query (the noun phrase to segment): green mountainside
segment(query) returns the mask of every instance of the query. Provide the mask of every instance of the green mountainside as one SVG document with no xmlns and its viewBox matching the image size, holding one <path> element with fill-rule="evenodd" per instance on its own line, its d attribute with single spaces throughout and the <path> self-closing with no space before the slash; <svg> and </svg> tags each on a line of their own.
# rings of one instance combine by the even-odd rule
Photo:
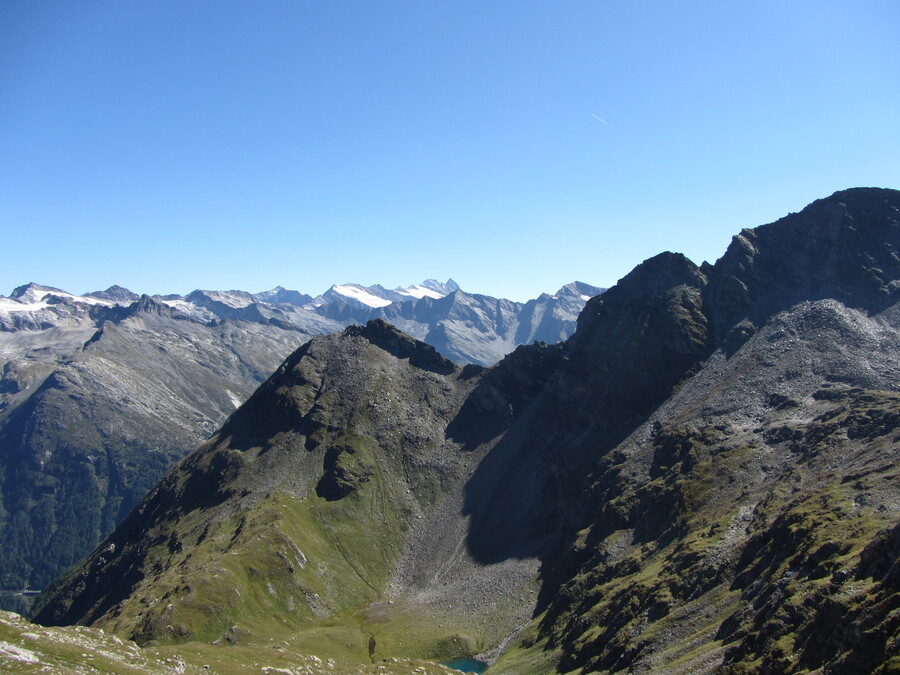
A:
<svg viewBox="0 0 900 675">
<path fill-rule="evenodd" d="M 292 355 L 209 440 L 176 466 L 88 559 L 41 597 L 35 620 L 44 625 L 85 624 L 154 649 L 261 649 L 273 642 L 341 664 L 386 664 L 392 657 L 444 661 L 476 655 L 491 664 L 489 673 L 655 672 L 660 673 L 887 673 L 900 671 L 900 487 L 897 464 L 900 419 L 900 192 L 859 188 L 837 193 L 771 225 L 742 231 L 716 265 L 697 266 L 679 254 L 665 253 L 645 261 L 613 288 L 588 302 L 570 341 L 521 347 L 494 367 L 458 366 L 382 321 L 312 340 Z"/>
</svg>

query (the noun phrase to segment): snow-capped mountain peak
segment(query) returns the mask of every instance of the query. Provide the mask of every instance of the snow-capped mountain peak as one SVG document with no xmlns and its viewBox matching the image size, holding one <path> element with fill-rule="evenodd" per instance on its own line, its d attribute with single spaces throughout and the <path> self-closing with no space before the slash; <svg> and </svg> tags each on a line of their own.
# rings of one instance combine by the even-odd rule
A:
<svg viewBox="0 0 900 675">
<path fill-rule="evenodd" d="M 445 297 L 456 290 L 460 290 L 459 286 L 450 278 L 445 284 L 432 279 L 427 279 L 421 283 L 413 286 L 395 288 L 395 292 L 403 296 L 419 299 L 426 297 L 437 299 Z"/>
<path fill-rule="evenodd" d="M 310 303 L 313 299 L 311 296 L 299 292 L 299 291 L 287 289 L 280 285 L 270 290 L 253 294 L 258 301 L 273 304 L 286 304 L 300 306 Z"/>
<path fill-rule="evenodd" d="M 432 279 L 428 279 L 420 283 L 406 287 L 399 287 L 389 290 L 380 285 L 365 286 L 350 283 L 333 286 L 315 301 L 315 306 L 322 306 L 331 300 L 339 298 L 349 302 L 375 309 L 386 307 L 397 302 L 417 301 L 426 298 L 437 299 L 442 298 L 459 289 L 458 285 L 450 278 L 445 284 Z"/>
<path fill-rule="evenodd" d="M 371 287 L 365 287 L 355 284 L 342 284 L 332 286 L 326 294 L 332 292 L 367 306 L 375 308 L 388 306 L 393 302 L 375 293 L 381 288 Z"/>
<path fill-rule="evenodd" d="M 34 331 L 34 340 L 44 339 L 37 334 L 49 328 L 75 331 L 72 344 L 83 345 L 82 333 L 95 323 L 99 326 L 105 320 L 120 321 L 133 316 L 154 323 L 161 304 L 175 310 L 178 319 L 213 325 L 224 322 L 246 322 L 309 336 L 337 331 L 353 323 L 361 325 L 374 318 L 384 319 L 416 337 L 436 336 L 434 346 L 448 357 L 463 363 L 493 364 L 520 344 L 528 344 L 534 341 L 557 342 L 570 336 L 585 301 L 603 290 L 577 281 L 563 287 L 554 295 L 545 294 L 524 304 L 483 295 L 464 293 L 452 278 L 443 283 L 428 278 L 418 284 L 390 289 L 377 284 L 368 286 L 352 283 L 336 284 L 316 298 L 281 287 L 255 294 L 242 291 L 196 290 L 183 297 L 179 295 L 151 296 L 151 304 L 122 286 L 78 296 L 56 288 L 34 284 L 18 287 L 9 298 L 0 297 L 0 332 Z M 131 311 L 114 310 L 116 306 L 135 305 Z M 27 340 L 19 334 L 15 340 Z"/>
<path fill-rule="evenodd" d="M 45 286 L 33 282 L 28 284 L 15 288 L 8 298 L 19 301 L 24 304 L 29 304 L 40 303 L 47 295 L 52 294 L 63 296 L 68 296 L 69 294 L 59 289 L 53 287 Z"/>
<path fill-rule="evenodd" d="M 554 297 L 567 296 L 580 299 L 581 301 L 585 302 L 591 298 L 602 293 L 605 289 L 578 281 L 574 281 L 564 286 L 557 291 Z"/>
<path fill-rule="evenodd" d="M 9 299 L 27 306 L 46 304 L 48 296 L 54 296 L 68 301 L 96 305 L 103 305 L 110 306 L 118 303 L 116 301 L 99 297 L 92 297 L 93 293 L 83 296 L 75 295 L 57 288 L 32 283 L 15 288 L 9 297 Z"/>
<path fill-rule="evenodd" d="M 232 308 L 243 308 L 257 301 L 249 292 L 235 290 L 227 291 L 196 290 L 185 297 L 186 300 L 202 306 L 209 306 L 216 303 Z"/>
</svg>

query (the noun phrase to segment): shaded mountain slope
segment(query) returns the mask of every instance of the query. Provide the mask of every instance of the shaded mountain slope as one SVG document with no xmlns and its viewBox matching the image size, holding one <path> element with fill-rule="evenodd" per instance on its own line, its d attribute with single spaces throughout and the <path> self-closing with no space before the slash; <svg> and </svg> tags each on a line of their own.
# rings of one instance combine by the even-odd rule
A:
<svg viewBox="0 0 900 675">
<path fill-rule="evenodd" d="M 459 367 L 380 321 L 312 341 L 295 353 L 212 438 L 175 468 L 84 565 L 43 598 L 39 622 L 91 623 L 145 643 L 191 640 L 259 641 L 291 632 L 313 653 L 343 640 L 345 658 L 365 661 L 367 635 L 378 641 L 376 655 L 439 658 L 483 652 L 495 672 L 894 672 L 898 667 L 900 477 L 896 464 L 900 430 L 900 312 L 894 295 L 900 276 L 900 192 L 859 188 L 835 194 L 773 224 L 740 233 L 718 263 L 700 267 L 671 252 L 647 260 L 607 293 L 587 303 L 574 336 L 565 345 L 521 347 L 493 368 Z"/>
</svg>

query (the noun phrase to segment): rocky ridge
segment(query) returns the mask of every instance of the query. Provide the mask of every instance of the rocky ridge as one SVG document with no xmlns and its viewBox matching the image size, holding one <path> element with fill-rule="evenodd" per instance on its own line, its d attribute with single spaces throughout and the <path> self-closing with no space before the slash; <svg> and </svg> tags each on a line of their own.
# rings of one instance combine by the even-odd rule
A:
<svg viewBox="0 0 900 675">
<path fill-rule="evenodd" d="M 679 254 L 662 254 L 644 263 L 582 311 L 575 335 L 564 344 L 520 347 L 493 368 L 460 367 L 381 321 L 312 340 L 292 355 L 208 442 L 174 468 L 110 538 L 42 600 L 39 622 L 93 624 L 144 644 L 219 640 L 248 644 L 290 633 L 313 652 L 344 638 L 343 658 L 365 662 L 367 636 L 377 641 L 376 655 L 443 659 L 482 653 L 495 673 L 562 672 L 895 672 L 900 665 L 897 631 L 900 492 L 896 459 L 900 413 L 900 317 L 896 299 L 900 270 L 900 192 L 860 188 L 837 193 L 771 225 L 741 232 L 717 264 L 698 267 Z"/>
</svg>

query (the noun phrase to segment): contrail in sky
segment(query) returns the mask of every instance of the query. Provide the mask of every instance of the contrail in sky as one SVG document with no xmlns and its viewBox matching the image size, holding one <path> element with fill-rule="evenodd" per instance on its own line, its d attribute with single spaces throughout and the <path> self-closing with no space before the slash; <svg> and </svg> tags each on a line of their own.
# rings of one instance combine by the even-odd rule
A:
<svg viewBox="0 0 900 675">
<path fill-rule="evenodd" d="M 595 114 L 592 113 L 592 116 L 599 121 L 608 127 L 612 129 L 614 129 L 614 127 L 604 120 Z"/>
</svg>

